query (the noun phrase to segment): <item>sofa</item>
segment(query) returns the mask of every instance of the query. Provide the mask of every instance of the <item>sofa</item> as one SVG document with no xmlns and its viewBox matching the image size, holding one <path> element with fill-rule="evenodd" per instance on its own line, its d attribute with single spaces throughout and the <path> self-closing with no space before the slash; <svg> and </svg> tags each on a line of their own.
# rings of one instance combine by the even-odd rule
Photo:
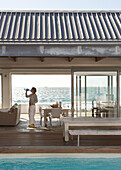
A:
<svg viewBox="0 0 121 170">
<path fill-rule="evenodd" d="M 15 126 L 19 123 L 20 119 L 20 110 L 19 105 L 16 104 L 14 105 L 9 109 L 0 109 L 0 126 Z"/>
</svg>

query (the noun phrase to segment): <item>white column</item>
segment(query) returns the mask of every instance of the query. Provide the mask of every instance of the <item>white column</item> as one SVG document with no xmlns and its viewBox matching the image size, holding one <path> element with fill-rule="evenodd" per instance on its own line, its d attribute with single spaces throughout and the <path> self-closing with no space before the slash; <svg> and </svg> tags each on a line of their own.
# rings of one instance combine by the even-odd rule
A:
<svg viewBox="0 0 121 170">
<path fill-rule="evenodd" d="M 111 93 L 113 96 L 113 76 L 111 76 Z"/>
<path fill-rule="evenodd" d="M 110 76 L 108 76 L 108 103 L 109 101 L 110 89 L 111 82 L 110 81 Z"/>
<path fill-rule="evenodd" d="M 3 108 L 10 108 L 11 104 L 11 94 L 12 90 L 11 83 L 11 75 L 8 70 L 6 70 L 2 72 L 2 104 Z"/>
<path fill-rule="evenodd" d="M 79 91 L 78 86 L 78 75 L 76 75 L 76 115 L 78 118 L 78 89 Z"/>
<path fill-rule="evenodd" d="M 79 76 L 79 95 L 80 101 L 79 99 L 80 103 L 80 117 L 81 115 L 81 76 Z"/>
<path fill-rule="evenodd" d="M 120 117 L 120 73 L 121 72 L 117 71 L 117 117 Z"/>
<path fill-rule="evenodd" d="M 85 117 L 87 117 L 87 76 L 85 76 Z"/>
<path fill-rule="evenodd" d="M 71 76 L 71 107 L 72 117 L 74 117 L 74 73 L 72 71 Z"/>
</svg>

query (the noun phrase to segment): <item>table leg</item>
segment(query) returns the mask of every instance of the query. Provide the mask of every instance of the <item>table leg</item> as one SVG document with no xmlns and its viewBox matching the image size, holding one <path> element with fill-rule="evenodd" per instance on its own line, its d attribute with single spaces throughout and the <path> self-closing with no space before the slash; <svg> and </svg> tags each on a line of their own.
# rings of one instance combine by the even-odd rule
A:
<svg viewBox="0 0 121 170">
<path fill-rule="evenodd" d="M 108 111 L 106 111 L 106 118 L 108 118 Z"/>
<path fill-rule="evenodd" d="M 68 117 L 68 111 L 69 110 L 65 111 L 66 117 Z"/>
<path fill-rule="evenodd" d="M 78 134 L 77 145 L 77 146 L 81 145 L 79 144 L 80 140 L 80 136 Z"/>
<path fill-rule="evenodd" d="M 101 110 L 98 108 L 97 107 L 98 118 L 101 118 Z"/>
<path fill-rule="evenodd" d="M 92 108 L 92 117 L 94 117 L 94 108 Z"/>
<path fill-rule="evenodd" d="M 44 112 L 44 122 L 46 128 L 47 126 L 47 114 L 45 110 Z"/>
<path fill-rule="evenodd" d="M 68 123 L 65 123 L 65 129 L 64 127 L 65 131 L 65 142 L 68 142 L 69 140 L 69 131 L 68 133 L 69 128 Z"/>
<path fill-rule="evenodd" d="M 63 123 L 63 139 L 65 142 L 65 123 Z"/>
</svg>

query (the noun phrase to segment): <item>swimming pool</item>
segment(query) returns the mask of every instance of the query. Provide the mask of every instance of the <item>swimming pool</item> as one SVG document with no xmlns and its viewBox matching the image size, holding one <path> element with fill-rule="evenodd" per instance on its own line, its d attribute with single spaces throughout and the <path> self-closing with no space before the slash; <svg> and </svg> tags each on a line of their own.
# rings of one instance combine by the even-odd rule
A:
<svg viewBox="0 0 121 170">
<path fill-rule="evenodd" d="M 121 155 L 119 154 L 110 155 L 104 154 L 106 155 L 94 154 L 82 154 L 74 155 L 76 154 L 66 155 L 67 154 L 61 155 L 60 153 L 60 157 L 58 154 L 52 155 L 44 155 L 43 157 L 43 154 L 37 156 L 37 155 L 33 156 L 21 155 L 21 154 L 14 157 L 10 154 L 7 155 L 7 157 L 4 153 L 3 158 L 1 154 L 0 159 L 0 170 L 22 170 L 20 169 L 29 170 L 37 170 L 41 169 L 46 170 L 69 170 L 67 169 L 74 170 L 121 170 Z"/>
</svg>

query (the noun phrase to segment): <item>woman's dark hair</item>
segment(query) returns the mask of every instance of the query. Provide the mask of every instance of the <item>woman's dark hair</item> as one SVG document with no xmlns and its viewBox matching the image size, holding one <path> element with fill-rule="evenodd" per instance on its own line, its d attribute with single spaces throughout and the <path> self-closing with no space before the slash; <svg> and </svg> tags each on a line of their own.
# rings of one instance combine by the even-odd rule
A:
<svg viewBox="0 0 121 170">
<path fill-rule="evenodd" d="M 36 92 L 37 91 L 35 87 L 32 87 L 32 91 L 33 89 L 35 94 Z"/>
</svg>

